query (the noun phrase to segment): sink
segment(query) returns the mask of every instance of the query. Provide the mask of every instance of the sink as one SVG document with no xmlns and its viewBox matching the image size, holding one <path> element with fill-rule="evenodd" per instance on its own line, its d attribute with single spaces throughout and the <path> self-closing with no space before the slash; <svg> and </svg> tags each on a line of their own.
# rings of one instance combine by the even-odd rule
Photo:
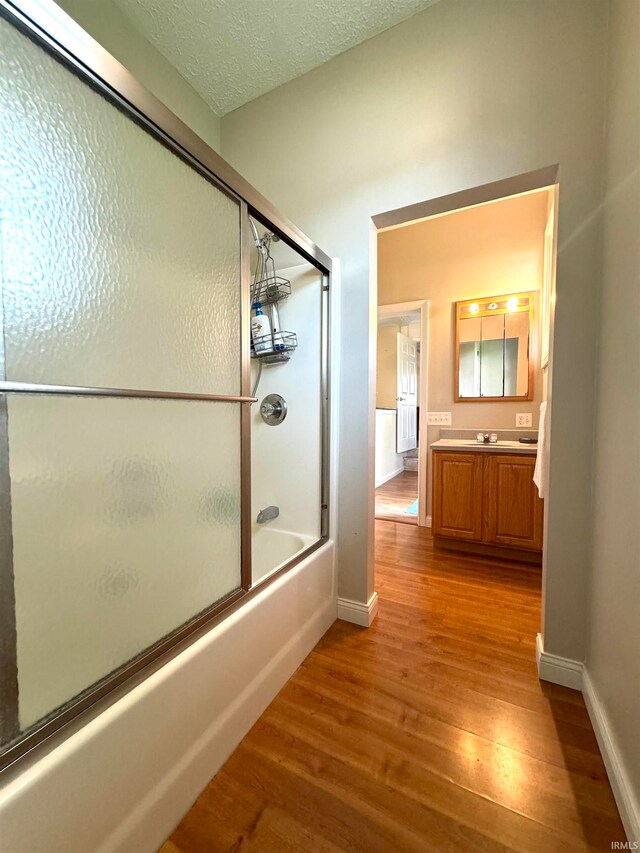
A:
<svg viewBox="0 0 640 853">
<path fill-rule="evenodd" d="M 533 446 L 529 444 L 523 444 L 518 441 L 508 440 L 499 440 L 496 442 L 483 442 L 481 443 L 474 440 L 472 441 L 461 441 L 460 443 L 470 446 L 481 447 L 487 447 L 485 446 L 494 447 L 496 446 L 501 447 L 520 447 Z"/>
<path fill-rule="evenodd" d="M 483 451 L 487 452 L 492 450 L 494 451 L 502 449 L 506 452 L 518 452 L 530 454 L 535 454 L 537 451 L 537 444 L 523 443 L 517 440 L 500 440 L 496 442 L 479 443 L 474 439 L 462 439 L 440 439 L 431 446 L 437 449 L 465 449 Z"/>
</svg>

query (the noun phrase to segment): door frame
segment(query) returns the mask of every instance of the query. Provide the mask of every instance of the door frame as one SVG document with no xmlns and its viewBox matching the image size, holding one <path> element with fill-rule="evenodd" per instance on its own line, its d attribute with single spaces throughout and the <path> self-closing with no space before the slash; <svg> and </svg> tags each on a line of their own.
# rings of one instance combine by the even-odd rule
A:
<svg viewBox="0 0 640 853">
<path fill-rule="evenodd" d="M 418 525 L 424 527 L 431 527 L 431 518 L 427 516 L 428 453 L 427 440 L 429 341 L 429 299 L 377 306 L 377 317 L 387 317 L 399 314 L 420 311 L 419 401 L 420 416 L 418 431 Z"/>
<path fill-rule="evenodd" d="M 397 208 L 371 216 L 369 223 L 369 427 L 369 523 L 367 527 L 367 594 L 373 594 L 375 584 L 374 493 L 374 451 L 373 438 L 375 431 L 376 341 L 377 325 L 375 320 L 378 303 L 378 232 L 411 224 L 425 219 L 504 198 L 548 188 L 552 192 L 554 209 L 553 242 L 553 260 L 551 274 L 549 312 L 549 357 L 546 372 L 547 423 L 546 438 L 547 452 L 546 457 L 547 469 L 551 468 L 551 462 L 554 457 L 551 437 L 555 330 L 556 282 L 559 222 L 559 163 L 542 168 Z M 556 565 L 549 566 L 549 530 L 555 527 L 549 514 L 549 499 L 544 506 L 541 629 L 537 637 L 537 652 L 539 673 L 541 651 L 544 647 L 547 607 L 551 574 L 557 575 Z"/>
</svg>

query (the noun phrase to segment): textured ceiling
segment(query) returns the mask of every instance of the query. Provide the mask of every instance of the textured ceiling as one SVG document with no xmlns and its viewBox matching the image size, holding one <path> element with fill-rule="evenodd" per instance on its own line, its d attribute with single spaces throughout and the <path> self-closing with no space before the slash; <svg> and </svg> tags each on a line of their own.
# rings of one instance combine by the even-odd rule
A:
<svg viewBox="0 0 640 853">
<path fill-rule="evenodd" d="M 436 0 L 114 0 L 134 25 L 182 74 L 218 115 L 222 115 L 302 74 L 433 4 Z"/>
</svg>

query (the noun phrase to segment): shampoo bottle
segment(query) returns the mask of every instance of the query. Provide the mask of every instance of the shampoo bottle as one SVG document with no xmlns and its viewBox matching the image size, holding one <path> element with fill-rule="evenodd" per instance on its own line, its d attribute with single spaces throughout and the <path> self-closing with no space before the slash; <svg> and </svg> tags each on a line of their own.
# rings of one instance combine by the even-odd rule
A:
<svg viewBox="0 0 640 853">
<path fill-rule="evenodd" d="M 273 343 L 271 325 L 268 317 L 263 314 L 261 303 L 257 302 L 253 305 L 255 313 L 251 320 L 251 334 L 255 353 L 264 353 L 273 351 Z"/>
</svg>

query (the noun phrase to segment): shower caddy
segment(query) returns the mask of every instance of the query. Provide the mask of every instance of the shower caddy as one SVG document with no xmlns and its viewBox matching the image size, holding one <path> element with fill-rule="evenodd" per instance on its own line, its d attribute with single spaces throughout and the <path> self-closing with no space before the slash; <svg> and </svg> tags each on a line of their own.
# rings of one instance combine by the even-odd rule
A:
<svg viewBox="0 0 640 853">
<path fill-rule="evenodd" d="M 277 364 L 289 361 L 292 352 L 297 346 L 297 337 L 295 333 L 281 329 L 278 305 L 292 294 L 290 281 L 276 274 L 275 263 L 270 253 L 271 241 L 280 239 L 275 235 L 267 232 L 261 239 L 258 234 L 254 221 L 250 219 L 254 239 L 259 255 L 251 289 L 251 301 L 252 309 L 257 305 L 267 309 L 272 331 L 268 335 L 252 339 L 251 346 L 251 358 L 259 360 L 261 365 Z M 264 343 L 269 343 L 269 349 L 263 350 L 259 346 Z"/>
</svg>

